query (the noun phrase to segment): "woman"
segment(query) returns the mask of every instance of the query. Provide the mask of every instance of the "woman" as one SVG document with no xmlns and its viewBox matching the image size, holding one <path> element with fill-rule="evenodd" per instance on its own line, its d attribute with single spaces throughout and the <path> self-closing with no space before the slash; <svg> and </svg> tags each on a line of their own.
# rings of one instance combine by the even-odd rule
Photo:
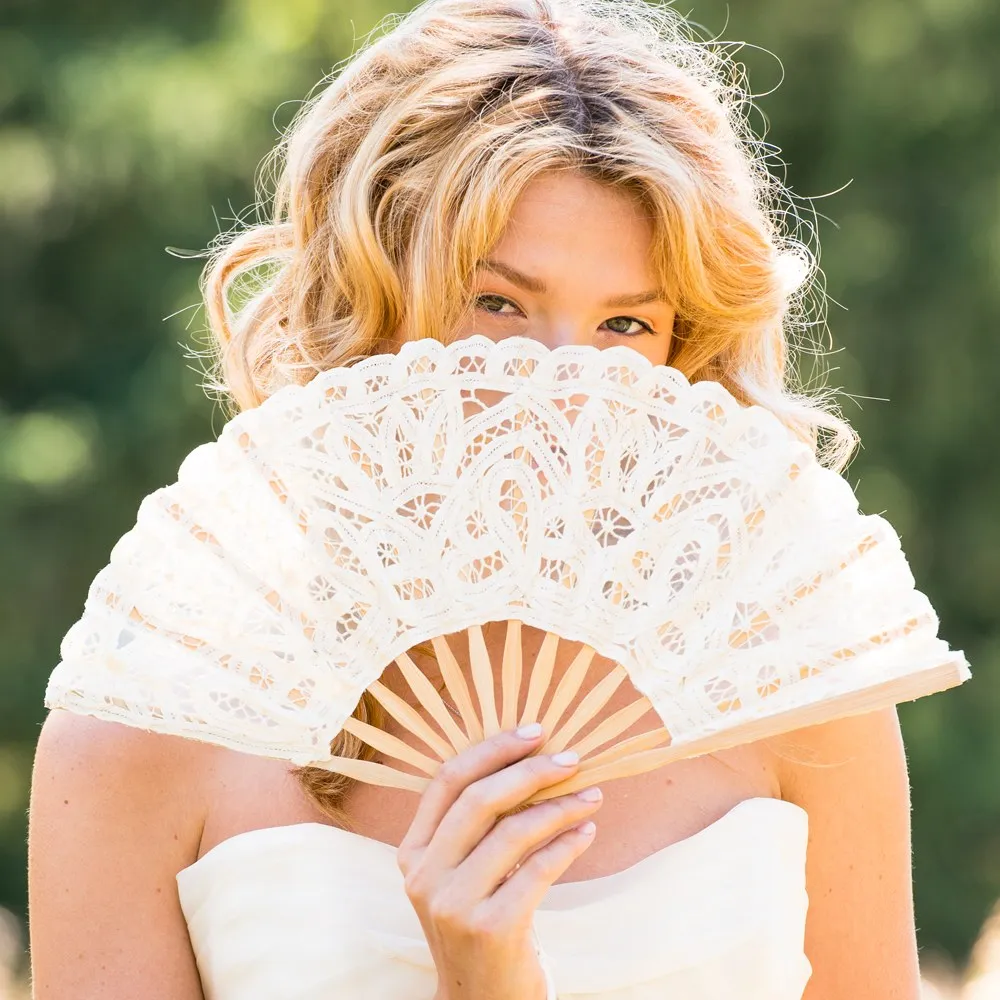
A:
<svg viewBox="0 0 1000 1000">
<path fill-rule="evenodd" d="M 265 997 L 432 998 L 436 1000 L 540 1000 L 545 997 L 813 1000 L 917 1000 L 919 989 L 911 889 L 908 782 L 896 713 L 887 709 L 684 762 L 519 810 L 525 798 L 573 772 L 575 761 L 536 754 L 541 734 L 505 732 L 453 758 L 419 798 L 211 745 L 55 711 L 45 721 L 36 756 L 30 818 L 30 910 L 34 997 L 256 1000 Z M 814 447 L 821 428 L 829 432 L 825 460 L 842 469 L 855 439 L 829 407 L 787 388 L 786 338 L 804 298 L 807 255 L 779 229 L 781 186 L 766 172 L 740 112 L 742 96 L 720 52 L 693 40 L 675 13 L 631 0 L 430 0 L 356 57 L 301 113 L 287 140 L 273 222 L 221 240 L 207 273 L 206 300 L 220 350 L 218 383 L 247 409 L 283 385 L 419 337 L 530 336 L 552 347 L 569 343 L 628 346 L 697 380 L 718 379 L 741 401 L 767 406 Z M 342 733 L 338 753 L 361 753 Z"/>
</svg>

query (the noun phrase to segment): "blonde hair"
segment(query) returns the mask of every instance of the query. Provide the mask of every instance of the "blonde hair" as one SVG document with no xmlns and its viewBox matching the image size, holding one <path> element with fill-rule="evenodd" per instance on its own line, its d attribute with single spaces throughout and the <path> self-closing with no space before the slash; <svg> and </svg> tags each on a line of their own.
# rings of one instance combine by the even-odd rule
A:
<svg viewBox="0 0 1000 1000">
<path fill-rule="evenodd" d="M 858 439 L 838 413 L 829 390 L 803 391 L 791 363 L 791 346 L 815 325 L 809 319 L 818 261 L 787 223 L 801 223 L 793 196 L 767 168 L 766 147 L 749 128 L 743 72 L 723 44 L 699 38 L 691 24 L 671 9 L 637 0 L 427 0 L 350 58 L 303 107 L 267 163 L 280 169 L 269 220 L 219 237 L 211 251 L 202 285 L 216 354 L 208 387 L 228 395 L 239 409 L 252 408 L 285 384 L 308 382 L 318 371 L 392 349 L 394 334 L 445 339 L 469 307 L 472 270 L 497 242 L 521 190 L 542 171 L 571 169 L 635 195 L 654 221 L 653 268 L 672 295 L 677 318 L 668 362 L 692 380 L 717 379 L 742 403 L 766 406 L 835 470 L 845 468 Z M 334 817 L 348 780 L 321 769 L 298 769 L 305 789 Z M 334 752 L 355 756 L 368 750 L 344 732 L 334 742 Z M 355 711 L 359 718 L 383 724 L 377 704 L 366 694 Z"/>
</svg>

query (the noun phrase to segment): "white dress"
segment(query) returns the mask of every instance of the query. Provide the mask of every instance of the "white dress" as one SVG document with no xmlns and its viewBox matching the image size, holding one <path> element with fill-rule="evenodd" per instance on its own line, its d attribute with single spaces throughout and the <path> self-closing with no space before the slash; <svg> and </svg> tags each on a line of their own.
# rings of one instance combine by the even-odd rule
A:
<svg viewBox="0 0 1000 1000">
<path fill-rule="evenodd" d="M 536 941 L 554 993 L 564 1000 L 800 1000 L 812 969 L 803 951 L 807 898 L 805 883 L 807 813 L 796 804 L 764 797 L 745 800 L 697 834 L 670 845 L 619 872 L 602 877 L 553 885 L 534 916 Z M 436 990 L 436 972 L 418 920 L 404 892 L 394 846 L 322 823 L 301 823 L 246 832 L 223 841 L 177 875 L 178 890 L 207 1000 L 431 1000 Z"/>
</svg>

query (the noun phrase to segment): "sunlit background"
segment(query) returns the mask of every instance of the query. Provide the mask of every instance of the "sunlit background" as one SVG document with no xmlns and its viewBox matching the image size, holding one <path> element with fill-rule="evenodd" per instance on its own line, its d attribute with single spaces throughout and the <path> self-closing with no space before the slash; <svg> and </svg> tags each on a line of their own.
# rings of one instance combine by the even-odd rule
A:
<svg viewBox="0 0 1000 1000">
<path fill-rule="evenodd" d="M 199 389 L 203 320 L 196 284 L 201 262 L 167 254 L 166 247 L 199 250 L 249 206 L 254 170 L 311 86 L 389 12 L 406 10 L 405 0 L 167 0 L 139 5 L 121 0 L 6 0 L 0 23 L 0 636 L 0 998 L 17 996 L 25 975 L 26 815 L 33 746 L 44 714 L 42 695 L 63 634 L 81 613 L 87 588 L 147 493 L 174 480 L 182 456 L 217 433 L 224 417 Z M 753 44 L 741 51 L 754 92 L 763 93 L 754 122 L 781 151 L 791 186 L 817 213 L 834 349 L 829 382 L 850 394 L 842 403 L 865 445 L 847 473 L 866 513 L 884 513 L 898 530 L 917 582 L 941 616 L 941 635 L 970 658 L 975 678 L 963 688 L 900 708 L 912 777 L 916 912 L 928 997 L 1000 998 L 1000 914 L 986 924 L 1000 890 L 1000 465 L 997 460 L 1000 290 L 1000 5 L 993 0 L 754 0 L 685 0 L 683 7 L 711 33 Z"/>
</svg>

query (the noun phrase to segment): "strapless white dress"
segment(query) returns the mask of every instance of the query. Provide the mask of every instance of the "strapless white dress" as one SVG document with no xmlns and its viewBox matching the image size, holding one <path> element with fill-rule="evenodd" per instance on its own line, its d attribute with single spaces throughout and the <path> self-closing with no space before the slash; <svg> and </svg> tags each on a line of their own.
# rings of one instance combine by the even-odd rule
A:
<svg viewBox="0 0 1000 1000">
<path fill-rule="evenodd" d="M 800 1000 L 812 969 L 805 955 L 807 813 L 800 806 L 770 797 L 742 801 L 705 829 L 609 876 L 552 885 L 535 915 L 535 939 L 555 993 L 564 1000 Z M 436 990 L 436 972 L 418 920 L 406 896 L 393 846 L 323 823 L 302 823 L 249 831 L 225 840 L 177 874 L 178 891 L 207 1000 L 431 1000 Z"/>
</svg>

